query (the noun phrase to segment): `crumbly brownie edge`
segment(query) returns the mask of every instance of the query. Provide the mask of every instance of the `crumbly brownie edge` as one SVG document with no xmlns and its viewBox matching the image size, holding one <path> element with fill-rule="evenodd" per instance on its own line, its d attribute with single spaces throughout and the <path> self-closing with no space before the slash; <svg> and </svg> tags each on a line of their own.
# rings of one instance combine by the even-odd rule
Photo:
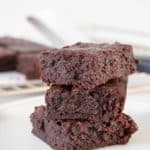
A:
<svg viewBox="0 0 150 150">
<path fill-rule="evenodd" d="M 109 124 L 105 124 L 101 122 L 99 123 L 92 123 L 85 121 L 73 120 L 63 121 L 59 120 L 57 121 L 49 120 L 49 121 L 45 119 L 45 107 L 38 107 L 35 112 L 31 115 L 31 120 L 33 124 L 33 133 L 55 149 L 58 150 L 74 150 L 72 149 L 77 148 L 80 150 L 90 150 L 94 148 L 102 147 L 110 145 L 122 144 L 126 144 L 129 140 L 132 134 L 137 131 L 137 126 L 135 122 L 128 116 L 124 114 L 121 116 L 116 120 L 111 120 Z"/>
</svg>

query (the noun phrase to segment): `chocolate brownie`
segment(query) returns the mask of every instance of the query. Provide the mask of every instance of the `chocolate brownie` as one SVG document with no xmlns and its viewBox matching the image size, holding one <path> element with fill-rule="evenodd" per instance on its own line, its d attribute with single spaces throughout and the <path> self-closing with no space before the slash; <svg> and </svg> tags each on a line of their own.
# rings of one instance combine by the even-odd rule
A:
<svg viewBox="0 0 150 150">
<path fill-rule="evenodd" d="M 50 49 L 50 48 L 44 45 L 36 43 L 31 41 L 18 38 L 10 37 L 1 37 L 0 40 L 0 62 L 0 71 L 16 70 L 17 67 L 17 71 L 24 73 L 29 79 L 39 78 L 40 76 L 39 62 L 37 58 L 37 54 L 46 49 Z"/>
<path fill-rule="evenodd" d="M 0 71 L 4 71 L 15 70 L 16 68 L 16 56 L 14 52 L 10 51 L 7 49 L 8 50 L 1 48 L 0 49 Z"/>
<path fill-rule="evenodd" d="M 39 51 L 39 52 L 43 50 L 48 49 L 48 47 L 44 45 L 40 44 L 38 44 L 38 43 L 23 39 L 19 38 L 9 37 L 1 37 L 0 40 L 0 47 L 5 48 L 6 48 L 19 54 L 20 53 L 28 53 L 35 52 Z"/>
<path fill-rule="evenodd" d="M 108 81 L 106 84 L 98 86 L 92 89 L 87 90 L 81 89 L 71 86 L 66 86 L 52 85 L 47 91 L 45 99 L 47 106 L 48 115 L 50 119 L 88 119 L 92 120 L 94 119 L 99 120 L 97 119 L 102 119 L 108 122 L 110 118 L 117 117 L 122 111 L 123 110 L 126 96 L 127 78 L 119 78 L 121 79 L 116 79 Z"/>
<path fill-rule="evenodd" d="M 38 56 L 39 58 L 39 53 L 31 53 L 29 54 L 21 54 L 18 56 L 18 60 L 17 71 L 22 73 L 25 74 L 28 79 L 36 79 L 40 78 L 40 74 L 39 61 Z"/>
<path fill-rule="evenodd" d="M 136 71 L 136 64 L 137 62 L 133 56 L 132 46 L 118 43 L 110 44 L 103 44 L 81 43 L 76 43 L 75 45 L 69 46 L 64 47 L 60 49 L 51 49 L 53 50 L 43 52 L 40 57 L 41 68 L 41 72 L 43 81 L 47 83 L 49 86 L 51 82 L 52 83 L 59 85 L 74 85 L 79 87 L 90 88 L 106 83 L 107 81 L 112 79 L 117 78 L 124 76 L 126 76 Z"/>
<path fill-rule="evenodd" d="M 53 120 L 47 120 L 46 117 L 46 111 L 45 107 L 41 106 L 42 107 L 37 107 L 35 111 L 31 116 L 31 120 L 33 124 L 33 133 L 44 141 L 56 150 L 90 150 L 95 148 L 118 144 L 126 144 L 129 140 L 132 134 L 137 130 L 137 126 L 135 122 L 128 116 L 124 114 L 121 114 L 119 118 L 112 120 L 108 123 L 103 122 L 102 120 L 98 122 L 93 123 L 93 122 L 86 121 L 72 120 L 68 120 L 64 121 L 60 120 L 55 121 Z"/>
</svg>

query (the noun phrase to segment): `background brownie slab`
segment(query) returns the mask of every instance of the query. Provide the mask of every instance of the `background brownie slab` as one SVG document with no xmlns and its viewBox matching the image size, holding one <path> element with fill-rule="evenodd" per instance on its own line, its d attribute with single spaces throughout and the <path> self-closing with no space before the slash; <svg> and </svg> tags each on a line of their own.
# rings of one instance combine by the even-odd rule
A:
<svg viewBox="0 0 150 150">
<path fill-rule="evenodd" d="M 0 71 L 4 71 L 15 70 L 16 68 L 16 56 L 14 52 L 10 51 L 7 49 L 0 48 Z"/>
<path fill-rule="evenodd" d="M 134 72 L 135 72 L 136 68 L 136 61 L 133 56 L 132 48 L 130 45 L 126 45 L 117 43 L 111 45 L 107 44 L 101 44 L 81 43 L 75 43 L 77 44 L 71 46 L 67 46 L 61 49 L 54 49 L 50 51 L 44 52 L 43 53 L 40 58 L 41 66 L 41 72 L 43 81 L 47 83 L 48 84 L 53 83 L 59 85 L 74 85 L 81 86 L 86 88 L 90 88 L 106 83 L 108 80 L 125 76 Z"/>
<path fill-rule="evenodd" d="M 27 40 L 11 37 L 1 37 L 0 40 L 0 62 L 0 71 L 16 70 L 17 67 L 17 71 L 24 73 L 29 79 L 39 78 L 40 77 L 39 62 L 37 58 L 37 53 L 39 53 L 43 50 L 50 49 L 50 48 L 44 45 L 40 44 Z M 9 55 L 7 54 L 7 58 L 4 54 L 4 53 L 9 53 Z"/>
<path fill-rule="evenodd" d="M 72 150 L 76 149 L 81 150 L 91 150 L 91 149 L 110 145 L 119 144 L 126 144 L 129 140 L 132 134 L 137 130 L 137 126 L 133 120 L 128 116 L 124 114 L 121 114 L 120 117 L 115 120 L 111 120 L 108 124 L 104 123 L 101 119 L 101 122 L 93 123 L 86 121 L 71 120 L 63 121 L 57 121 L 49 120 L 45 119 L 46 113 L 45 107 L 40 107 L 36 108 L 35 112 L 31 115 L 31 120 L 33 124 L 33 133 L 47 143 L 56 150 Z"/>
<path fill-rule="evenodd" d="M 41 74 L 40 75 L 39 60 L 39 54 L 38 52 L 36 53 L 24 54 L 20 54 L 18 57 L 17 71 L 22 73 L 25 74 L 28 79 L 36 79 L 40 78 Z"/>
<path fill-rule="evenodd" d="M 0 40 L 0 47 L 8 49 L 17 53 L 27 53 L 44 50 L 48 49 L 48 47 L 44 45 L 40 44 L 38 44 L 38 43 L 23 39 L 19 38 L 9 37 L 1 37 Z"/>
<path fill-rule="evenodd" d="M 71 86 L 64 86 L 54 85 L 50 87 L 47 91 L 45 99 L 46 100 L 48 115 L 50 119 L 98 119 L 102 119 L 108 122 L 110 118 L 116 117 L 117 116 L 121 113 L 124 107 L 124 106 L 126 95 L 127 78 L 122 78 L 120 79 L 116 79 L 108 81 L 106 84 L 98 86 L 92 89 L 88 90 L 81 89 L 75 88 Z"/>
</svg>

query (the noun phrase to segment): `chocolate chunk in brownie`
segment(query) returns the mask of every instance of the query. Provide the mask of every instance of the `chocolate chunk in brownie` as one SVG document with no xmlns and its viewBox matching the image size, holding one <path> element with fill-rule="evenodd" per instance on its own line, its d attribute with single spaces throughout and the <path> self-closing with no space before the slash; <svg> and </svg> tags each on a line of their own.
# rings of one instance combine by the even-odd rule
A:
<svg viewBox="0 0 150 150">
<path fill-rule="evenodd" d="M 116 79 L 108 81 L 106 84 L 99 86 L 89 90 L 80 89 L 72 86 L 66 86 L 52 85 L 47 91 L 45 99 L 47 106 L 48 115 L 50 119 L 87 119 L 91 120 L 96 119 L 96 120 L 101 119 L 105 119 L 105 121 L 109 122 L 109 119 L 112 118 L 116 117 L 123 111 L 126 95 L 127 78 L 119 78 L 121 79 Z"/>
<path fill-rule="evenodd" d="M 4 49 L 0 47 L 0 71 L 4 71 L 15 70 L 16 68 L 16 57 L 15 53 L 7 49 Z"/>
<path fill-rule="evenodd" d="M 39 60 L 38 56 L 39 58 L 39 54 L 38 52 L 36 53 L 24 54 L 20 54 L 18 57 L 17 71 L 22 73 L 25 74 L 28 79 L 39 79 L 41 74 L 40 73 Z"/>
<path fill-rule="evenodd" d="M 102 44 L 80 43 L 76 43 L 75 45 L 69 46 L 64 47 L 60 49 L 53 49 L 49 51 L 43 52 L 40 58 L 41 68 L 42 80 L 48 84 L 53 83 L 59 85 L 75 85 L 79 87 L 90 88 L 106 83 L 107 81 L 112 79 L 117 78 L 124 76 L 126 76 L 136 71 L 136 61 L 134 57 L 133 56 L 132 46 L 118 43 L 110 44 Z"/>
<path fill-rule="evenodd" d="M 44 141 L 56 150 L 91 150 L 95 148 L 118 144 L 126 144 L 129 140 L 132 134 L 137 130 L 137 126 L 135 122 L 128 116 L 124 114 L 121 114 L 118 118 L 114 120 L 110 120 L 109 124 L 102 121 L 96 122 L 83 121 L 75 120 L 64 120 L 66 121 L 58 120 L 57 121 L 51 120 L 47 120 L 46 117 L 46 111 L 45 107 L 41 106 L 42 107 L 37 107 L 35 111 L 31 116 L 31 120 L 33 125 L 33 133 Z"/>
</svg>

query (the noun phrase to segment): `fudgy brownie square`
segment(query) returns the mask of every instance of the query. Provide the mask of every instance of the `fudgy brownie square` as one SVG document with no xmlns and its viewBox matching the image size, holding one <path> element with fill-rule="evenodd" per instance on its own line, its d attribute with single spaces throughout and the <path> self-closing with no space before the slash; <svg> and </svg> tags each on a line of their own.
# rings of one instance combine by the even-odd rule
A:
<svg viewBox="0 0 150 150">
<path fill-rule="evenodd" d="M 126 77 L 118 79 L 110 80 L 105 84 L 96 87 L 92 89 L 86 90 L 77 88 L 72 86 L 68 86 L 52 85 L 47 91 L 45 99 L 47 106 L 48 115 L 50 119 L 83 119 L 92 120 L 94 119 L 99 120 L 104 119 L 107 123 L 112 118 L 117 117 L 122 111 L 123 110 L 126 96 L 127 78 Z"/>
<path fill-rule="evenodd" d="M 102 120 L 98 122 L 94 122 L 74 120 L 47 120 L 46 116 L 47 114 L 45 107 L 41 106 L 42 107 L 37 107 L 35 111 L 31 116 L 31 120 L 33 125 L 33 133 L 44 141 L 56 150 L 91 150 L 95 148 L 118 144 L 126 144 L 129 140 L 132 134 L 137 130 L 137 126 L 135 122 L 128 116 L 124 114 L 121 114 L 117 119 L 113 119 L 108 123 L 103 122 L 103 120 Z"/>
<path fill-rule="evenodd" d="M 39 79 L 41 74 L 40 72 L 39 61 L 39 54 L 38 52 L 34 53 L 36 52 L 33 53 L 21 54 L 18 56 L 17 67 L 17 71 L 22 73 L 25 74 L 28 79 Z"/>
<path fill-rule="evenodd" d="M 4 71 L 15 70 L 16 68 L 16 56 L 14 52 L 10 51 L 7 49 L 0 48 L 0 71 Z"/>
<path fill-rule="evenodd" d="M 59 85 L 74 85 L 80 87 L 88 88 L 92 88 L 99 85 L 104 84 L 109 80 L 116 78 L 119 78 L 123 76 L 126 76 L 136 71 L 136 63 L 137 63 L 133 55 L 132 46 L 118 43 L 110 44 L 103 44 L 81 43 L 77 43 L 71 46 L 67 46 L 60 49 L 54 49 L 42 53 L 40 58 L 41 68 L 41 72 L 43 81 L 47 83 L 49 85 L 52 83 Z"/>
</svg>

